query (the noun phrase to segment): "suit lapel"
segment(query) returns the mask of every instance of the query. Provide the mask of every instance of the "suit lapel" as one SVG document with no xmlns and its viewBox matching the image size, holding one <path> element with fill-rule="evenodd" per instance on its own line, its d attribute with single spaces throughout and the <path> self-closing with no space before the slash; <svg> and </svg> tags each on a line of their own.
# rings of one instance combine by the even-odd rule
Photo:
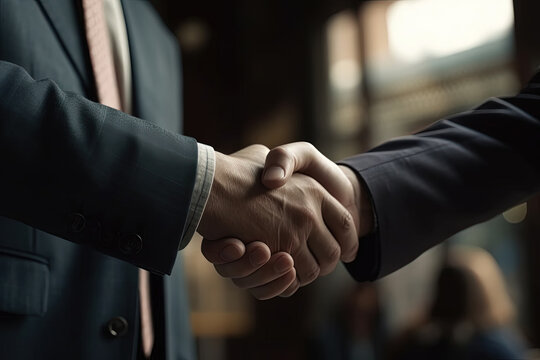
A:
<svg viewBox="0 0 540 360">
<path fill-rule="evenodd" d="M 40 4 L 42 10 L 49 21 L 69 58 L 80 77 L 87 91 L 94 88 L 90 61 L 88 57 L 88 53 L 82 20 L 81 12 L 79 10 L 79 2 L 75 0 L 37 0 Z"/>
<path fill-rule="evenodd" d="M 174 62 L 177 60 L 174 46 L 169 36 L 150 3 L 146 1 L 122 0 L 126 23 L 129 43 L 132 71 L 133 115 L 154 123 L 168 130 L 178 132 L 181 122 L 179 72 L 179 63 Z"/>
</svg>

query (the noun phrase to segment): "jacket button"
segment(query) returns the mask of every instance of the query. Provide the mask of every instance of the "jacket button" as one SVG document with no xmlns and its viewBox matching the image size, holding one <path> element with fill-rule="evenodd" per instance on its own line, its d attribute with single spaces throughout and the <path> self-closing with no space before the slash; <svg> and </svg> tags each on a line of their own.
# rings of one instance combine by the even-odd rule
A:
<svg viewBox="0 0 540 360">
<path fill-rule="evenodd" d="M 129 255 L 133 255 L 137 254 L 141 251 L 142 247 L 142 239 L 140 235 L 136 234 L 130 234 L 122 237 L 122 238 L 119 245 L 120 245 L 120 249 L 124 254 Z"/>
<path fill-rule="evenodd" d="M 118 316 L 119 317 L 115 317 L 108 321 L 107 326 L 107 331 L 111 336 L 115 337 L 119 337 L 123 336 L 127 333 L 128 329 L 129 326 L 127 321 L 124 317 Z"/>
<path fill-rule="evenodd" d="M 71 230 L 76 233 L 82 232 L 86 225 L 86 219 L 82 214 L 78 213 L 75 213 L 71 215 Z"/>
</svg>

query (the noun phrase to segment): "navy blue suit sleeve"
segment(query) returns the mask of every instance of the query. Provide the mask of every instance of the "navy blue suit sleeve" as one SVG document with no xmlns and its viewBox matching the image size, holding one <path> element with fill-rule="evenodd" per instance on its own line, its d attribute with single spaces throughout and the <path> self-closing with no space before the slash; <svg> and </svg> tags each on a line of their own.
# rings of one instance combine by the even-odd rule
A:
<svg viewBox="0 0 540 360">
<path fill-rule="evenodd" d="M 412 261 L 426 250 L 459 231 L 474 224 L 482 222 L 529 198 L 540 190 L 540 75 L 536 75 L 525 89 L 515 97 L 490 99 L 474 110 L 456 115 L 433 124 L 419 133 L 389 141 L 363 154 L 346 159 L 341 163 L 354 169 L 369 191 L 378 223 L 377 232 L 361 239 L 358 258 L 346 267 L 357 280 L 373 280 L 391 273 Z"/>
<path fill-rule="evenodd" d="M 80 96 L 62 91 L 52 80 L 35 81 L 19 66 L 6 62 L 0 63 L 0 215 L 20 221 L 41 230 L 80 244 L 86 244 L 106 253 L 157 273 L 170 273 L 174 263 L 187 216 L 197 165 L 197 142 L 193 139 L 169 132 L 150 123 L 88 100 Z"/>
</svg>

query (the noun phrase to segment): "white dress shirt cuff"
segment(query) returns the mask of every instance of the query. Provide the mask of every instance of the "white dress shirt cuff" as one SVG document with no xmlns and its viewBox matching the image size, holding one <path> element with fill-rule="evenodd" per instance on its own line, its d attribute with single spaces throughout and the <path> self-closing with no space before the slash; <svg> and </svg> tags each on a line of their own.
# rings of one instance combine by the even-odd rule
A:
<svg viewBox="0 0 540 360">
<path fill-rule="evenodd" d="M 194 234 L 198 226 L 205 208 L 211 189 L 213 181 L 215 169 L 215 154 L 214 149 L 210 146 L 198 143 L 198 155 L 196 179 L 190 203 L 186 226 L 180 243 L 179 250 L 183 249 L 190 241 Z"/>
</svg>

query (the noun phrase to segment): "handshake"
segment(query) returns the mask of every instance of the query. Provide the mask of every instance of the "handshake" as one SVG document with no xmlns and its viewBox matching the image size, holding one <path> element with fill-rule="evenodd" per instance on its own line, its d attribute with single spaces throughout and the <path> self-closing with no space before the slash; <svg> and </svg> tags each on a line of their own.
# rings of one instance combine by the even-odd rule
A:
<svg viewBox="0 0 540 360">
<path fill-rule="evenodd" d="M 328 159 L 309 143 L 300 142 L 284 145 L 271 150 L 261 145 L 250 146 L 230 155 L 216 153 L 215 179 L 197 231 L 203 236 L 202 253 L 213 264 L 220 275 L 231 279 L 238 287 L 248 289 L 257 299 L 267 299 L 277 296 L 291 296 L 301 287 L 314 281 L 318 276 L 328 274 L 333 271 L 338 261 L 351 262 L 356 258 L 359 238 L 372 231 L 374 222 L 370 201 L 365 189 L 354 172 L 346 166 L 339 166 Z"/>
</svg>

